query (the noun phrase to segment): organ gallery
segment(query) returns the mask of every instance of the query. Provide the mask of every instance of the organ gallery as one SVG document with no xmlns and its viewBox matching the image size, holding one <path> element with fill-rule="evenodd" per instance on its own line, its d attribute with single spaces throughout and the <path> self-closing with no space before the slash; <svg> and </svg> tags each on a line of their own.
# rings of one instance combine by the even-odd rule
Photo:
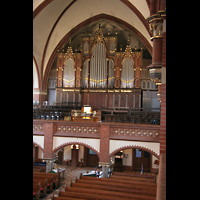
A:
<svg viewBox="0 0 200 200">
<path fill-rule="evenodd" d="M 90 105 L 94 109 L 99 109 L 99 107 L 121 107 L 142 108 L 140 107 L 152 108 L 152 105 L 145 104 L 145 98 L 150 98 L 154 108 L 159 108 L 159 102 L 157 98 L 157 86 L 150 77 L 148 69 L 146 69 L 146 65 L 151 62 L 151 58 L 145 59 L 143 48 L 145 48 L 141 43 L 137 47 L 131 48 L 130 41 L 130 36 L 128 35 L 125 43 L 119 44 L 121 35 L 117 34 L 116 30 L 115 34 L 110 34 L 109 30 L 103 29 L 108 33 L 103 33 L 101 26 L 101 21 L 95 23 L 98 28 L 94 34 L 89 33 L 89 34 L 82 33 L 79 47 L 72 48 L 72 42 L 70 38 L 65 47 L 58 49 L 57 61 L 53 65 L 50 73 L 49 82 L 49 91 L 48 100 L 56 102 L 78 102 L 82 105 Z"/>
</svg>

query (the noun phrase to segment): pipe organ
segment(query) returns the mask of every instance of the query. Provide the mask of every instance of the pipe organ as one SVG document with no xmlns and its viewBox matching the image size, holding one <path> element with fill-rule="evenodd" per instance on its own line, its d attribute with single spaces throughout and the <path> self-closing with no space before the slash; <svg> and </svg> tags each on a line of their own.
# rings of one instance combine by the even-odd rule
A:
<svg viewBox="0 0 200 200">
<path fill-rule="evenodd" d="M 56 97 L 55 96 L 56 101 L 65 102 L 80 102 L 81 100 L 82 105 L 86 104 L 91 106 L 95 109 L 99 109 L 100 106 L 107 107 L 130 107 L 137 108 L 141 107 L 141 91 L 142 59 L 143 49 L 138 50 L 135 48 L 133 52 L 129 44 L 126 47 L 125 52 L 122 52 L 122 48 L 120 48 L 120 52 L 117 52 L 117 35 L 104 37 L 99 24 L 99 28 L 94 38 L 90 36 L 86 37 L 82 37 L 81 52 L 77 54 L 77 50 L 73 51 L 71 45 L 71 39 L 67 51 L 67 52 L 58 53 L 57 62 L 57 78 Z"/>
</svg>

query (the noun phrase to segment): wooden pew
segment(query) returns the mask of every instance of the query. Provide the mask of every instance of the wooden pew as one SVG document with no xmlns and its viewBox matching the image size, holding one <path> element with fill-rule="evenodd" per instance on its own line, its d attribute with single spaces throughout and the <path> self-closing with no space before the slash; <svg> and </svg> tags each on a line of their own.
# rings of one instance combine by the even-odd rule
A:
<svg viewBox="0 0 200 200">
<path fill-rule="evenodd" d="M 121 176 L 132 177 L 136 177 L 140 178 L 138 177 L 145 178 L 146 178 L 154 180 L 155 179 L 155 175 L 151 175 L 137 174 L 125 172 L 117 172 L 113 171 L 112 174 L 115 175 Z"/>
<path fill-rule="evenodd" d="M 104 185 L 82 183 L 72 183 L 72 187 L 74 187 L 89 188 L 94 189 L 105 190 L 119 192 L 129 193 L 132 194 L 132 193 L 135 194 L 147 195 L 156 196 L 156 189 L 155 191 L 149 190 L 142 190 L 130 188 L 122 187 L 117 186 L 119 185 L 114 186 Z"/>
<path fill-rule="evenodd" d="M 33 184 L 33 197 L 37 198 L 35 199 L 38 200 L 39 200 L 41 191 L 41 184 L 39 183 L 37 184 Z"/>
<path fill-rule="evenodd" d="M 53 184 L 56 190 L 59 186 L 60 184 L 60 179 L 59 172 L 57 173 L 49 173 L 37 172 L 33 172 L 33 176 L 37 176 L 49 178 L 49 177 L 52 178 L 53 176 Z"/>
<path fill-rule="evenodd" d="M 46 178 L 46 180 L 40 179 L 42 180 L 38 179 L 33 179 L 33 184 L 37 184 L 40 183 L 41 185 L 41 192 L 43 195 L 43 197 L 45 197 L 47 192 L 47 186 L 48 182 Z"/>
<path fill-rule="evenodd" d="M 136 180 L 131 181 L 127 180 L 119 179 L 116 181 L 116 179 L 112 178 L 114 179 L 110 178 L 100 178 L 85 176 L 81 176 L 81 179 L 85 179 L 95 181 L 98 179 L 98 181 L 107 182 L 112 182 L 125 183 L 129 185 L 135 184 L 140 185 L 145 185 L 149 187 L 155 187 L 156 189 L 157 185 L 156 183 L 149 182 L 135 181 Z"/>
<path fill-rule="evenodd" d="M 96 195 L 103 195 L 117 198 L 128 199 L 133 199 L 150 200 L 154 200 L 157 198 L 149 195 L 132 194 L 128 193 L 112 191 L 110 191 L 95 189 L 88 188 L 72 187 L 67 187 L 67 188 L 66 192 L 70 192 L 91 194 Z"/>
<path fill-rule="evenodd" d="M 50 188 L 50 193 L 52 191 L 53 187 L 53 175 L 52 177 L 48 177 L 44 176 L 45 177 L 38 175 L 33 175 L 33 179 L 43 180 L 47 179 L 48 182 L 47 187 L 49 190 Z"/>
<path fill-rule="evenodd" d="M 110 178 L 120 179 L 133 181 L 132 180 L 138 181 L 149 182 L 155 182 L 154 179 L 145 178 L 139 177 L 132 177 L 131 175 L 131 177 L 119 175 L 110 175 L 109 179 Z"/>
<path fill-rule="evenodd" d="M 63 197 L 54 197 L 54 195 L 52 200 L 86 200 L 84 199 L 77 198 Z"/>
<path fill-rule="evenodd" d="M 104 195 L 91 194 L 87 193 L 69 192 L 60 192 L 60 197 L 68 197 L 81 199 L 82 198 L 89 200 L 95 200 L 93 199 L 98 200 L 129 200 L 127 199 L 117 197 L 113 197 Z"/>
<path fill-rule="evenodd" d="M 84 183 L 92 185 L 92 184 L 96 185 L 94 184 L 99 185 L 104 185 L 114 187 L 118 186 L 116 187 L 126 188 L 133 189 L 137 189 L 141 191 L 151 191 L 156 193 L 156 189 L 155 187 L 153 188 L 140 185 L 134 184 L 133 185 L 129 184 L 130 185 L 121 183 L 114 182 L 110 182 L 96 181 L 91 181 L 84 179 L 77 179 L 77 183 Z"/>
</svg>

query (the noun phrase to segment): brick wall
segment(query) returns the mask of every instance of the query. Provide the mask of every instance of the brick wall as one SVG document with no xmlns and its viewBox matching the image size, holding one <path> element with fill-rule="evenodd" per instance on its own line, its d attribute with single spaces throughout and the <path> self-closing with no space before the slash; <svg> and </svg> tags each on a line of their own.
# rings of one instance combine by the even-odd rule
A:
<svg viewBox="0 0 200 200">
<path fill-rule="evenodd" d="M 99 131 L 100 137 L 100 153 L 99 162 L 104 162 L 109 163 L 109 142 L 110 130 L 110 126 L 108 125 L 101 125 L 98 131 Z"/>
</svg>

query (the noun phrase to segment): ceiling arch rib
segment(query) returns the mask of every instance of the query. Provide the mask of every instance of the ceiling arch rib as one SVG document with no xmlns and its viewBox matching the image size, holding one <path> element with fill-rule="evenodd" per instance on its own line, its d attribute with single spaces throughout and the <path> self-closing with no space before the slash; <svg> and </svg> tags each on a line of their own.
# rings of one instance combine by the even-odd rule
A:
<svg viewBox="0 0 200 200">
<path fill-rule="evenodd" d="M 65 34 L 72 30 L 78 24 L 79 24 L 85 20 L 89 19 L 92 17 L 103 13 L 109 15 L 113 16 L 122 20 L 126 22 L 131 26 L 132 26 L 136 29 L 144 36 L 151 46 L 152 46 L 152 42 L 150 40 L 150 36 L 148 31 L 145 26 L 134 12 L 122 2 L 120 1 L 112 0 L 106 1 L 108 0 L 100 0 L 102 1 L 94 0 L 87 0 L 88 3 L 86 5 L 85 1 L 77 1 L 65 12 L 57 23 L 54 29 L 51 37 L 47 46 L 47 47 L 44 59 L 44 66 L 48 66 L 47 65 L 48 61 L 51 55 L 53 50 L 57 44 L 61 41 Z M 43 75 L 45 71 L 45 67 L 44 67 L 43 70 Z"/>
</svg>

